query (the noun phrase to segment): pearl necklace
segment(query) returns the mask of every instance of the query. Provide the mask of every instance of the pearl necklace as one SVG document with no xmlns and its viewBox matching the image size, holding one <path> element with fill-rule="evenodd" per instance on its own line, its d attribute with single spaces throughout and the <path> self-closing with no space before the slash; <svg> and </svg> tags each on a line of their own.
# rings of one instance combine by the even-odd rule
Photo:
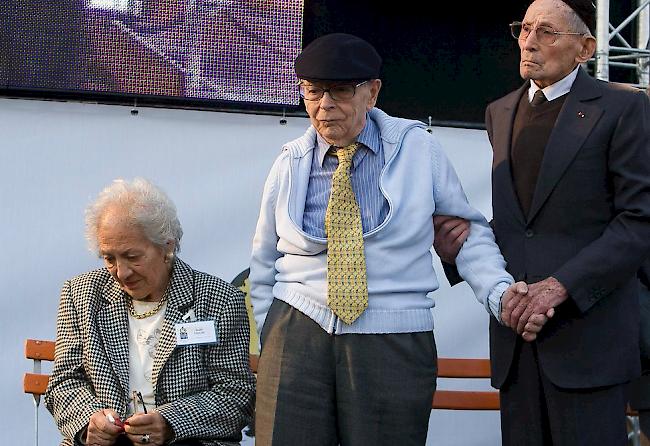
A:
<svg viewBox="0 0 650 446">
<path fill-rule="evenodd" d="M 166 293 L 159 302 L 157 306 L 150 310 L 146 312 L 142 313 L 136 313 L 133 303 L 133 299 L 129 296 L 127 296 L 127 306 L 130 313 L 134 318 L 139 319 L 144 319 L 148 317 L 152 316 L 159 312 L 162 307 L 166 301 Z"/>
</svg>

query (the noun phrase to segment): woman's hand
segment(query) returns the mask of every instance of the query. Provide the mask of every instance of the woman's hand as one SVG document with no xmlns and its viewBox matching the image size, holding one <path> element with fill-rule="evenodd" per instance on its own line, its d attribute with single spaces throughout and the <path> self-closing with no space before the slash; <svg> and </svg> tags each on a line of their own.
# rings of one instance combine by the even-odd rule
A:
<svg viewBox="0 0 650 446">
<path fill-rule="evenodd" d="M 119 415 L 114 411 L 110 409 L 103 409 L 91 415 L 87 430 L 86 444 L 90 446 L 111 446 L 115 444 L 119 435 L 124 432 L 123 428 L 109 421 L 109 415 L 115 420 L 119 420 Z"/>
<path fill-rule="evenodd" d="M 157 412 L 153 411 L 147 414 L 138 413 L 125 420 L 125 430 L 130 440 L 136 445 L 148 445 L 161 446 L 173 438 L 173 431 L 165 419 Z"/>
</svg>

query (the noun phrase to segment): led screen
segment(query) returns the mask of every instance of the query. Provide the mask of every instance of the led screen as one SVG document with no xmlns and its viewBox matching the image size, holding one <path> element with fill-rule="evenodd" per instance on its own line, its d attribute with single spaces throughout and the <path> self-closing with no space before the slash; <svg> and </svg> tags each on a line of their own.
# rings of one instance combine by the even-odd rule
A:
<svg viewBox="0 0 650 446">
<path fill-rule="evenodd" d="M 1 0 L 0 7 L 0 88 L 96 93 L 110 93 L 283 105 L 297 105 L 299 101 L 292 64 L 302 46 L 303 0 Z"/>
</svg>

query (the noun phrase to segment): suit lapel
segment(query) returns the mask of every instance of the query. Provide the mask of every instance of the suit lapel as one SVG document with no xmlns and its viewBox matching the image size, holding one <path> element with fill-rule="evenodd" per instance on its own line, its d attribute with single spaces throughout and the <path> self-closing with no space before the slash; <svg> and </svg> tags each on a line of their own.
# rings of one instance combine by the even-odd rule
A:
<svg viewBox="0 0 650 446">
<path fill-rule="evenodd" d="M 596 81 L 590 77 L 580 69 L 577 77 L 558 116 L 557 120 L 546 147 L 528 217 L 529 222 L 533 220 L 574 158 L 603 112 L 599 105 L 585 101 L 599 97 L 601 93 Z"/>
<path fill-rule="evenodd" d="M 170 357 L 176 347 L 176 343 L 175 324 L 181 322 L 183 316 L 189 309 L 194 301 L 194 297 L 193 293 L 194 287 L 194 275 L 192 269 L 180 259 L 176 258 L 170 282 L 167 291 L 167 296 L 168 300 L 162 329 L 154 360 L 152 372 L 152 385 L 155 390 L 158 378 L 164 366 Z"/>
<path fill-rule="evenodd" d="M 108 362 L 113 369 L 123 390 L 123 396 L 128 399 L 129 383 L 129 355 L 128 332 L 128 320 L 126 302 L 123 292 L 116 281 L 110 280 L 104 287 L 104 297 L 106 304 L 98 310 L 97 317 L 98 326 L 103 342 Z"/>
<path fill-rule="evenodd" d="M 525 83 L 520 89 L 512 93 L 501 102 L 501 108 L 495 110 L 493 114 L 495 121 L 492 126 L 493 128 L 492 143 L 494 154 L 494 172 L 493 176 L 494 190 L 504 195 L 503 202 L 509 206 L 511 211 L 521 224 L 525 224 L 525 217 L 519 204 L 519 200 L 515 191 L 511 169 L 510 151 L 514 121 L 517 109 L 518 103 L 529 87 L 529 83 Z"/>
</svg>

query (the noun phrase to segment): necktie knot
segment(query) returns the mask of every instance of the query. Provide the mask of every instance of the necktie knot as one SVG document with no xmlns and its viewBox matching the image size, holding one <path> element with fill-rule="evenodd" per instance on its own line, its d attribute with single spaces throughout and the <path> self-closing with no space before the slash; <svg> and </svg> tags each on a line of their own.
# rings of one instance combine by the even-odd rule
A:
<svg viewBox="0 0 650 446">
<path fill-rule="evenodd" d="M 547 101 L 546 97 L 541 89 L 538 89 L 534 94 L 533 98 L 531 102 L 531 106 L 535 107 Z"/>
<path fill-rule="evenodd" d="M 353 157 L 358 147 L 358 143 L 355 142 L 349 145 L 342 147 L 336 147 L 334 152 L 336 156 L 337 156 L 339 160 L 339 164 L 345 164 L 350 165 Z"/>
</svg>

